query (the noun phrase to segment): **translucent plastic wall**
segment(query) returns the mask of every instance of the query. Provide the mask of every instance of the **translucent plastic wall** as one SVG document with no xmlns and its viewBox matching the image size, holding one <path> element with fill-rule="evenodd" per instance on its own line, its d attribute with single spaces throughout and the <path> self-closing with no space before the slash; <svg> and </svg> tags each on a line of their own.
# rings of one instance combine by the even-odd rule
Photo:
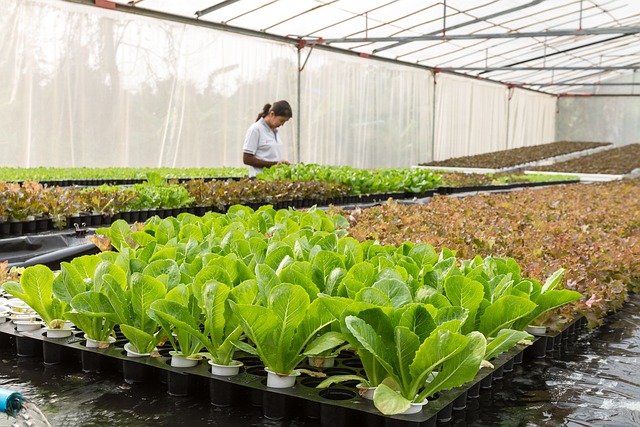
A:
<svg viewBox="0 0 640 427">
<path fill-rule="evenodd" d="M 554 141 L 555 98 L 474 79 L 437 73 L 436 82 L 428 69 L 314 49 L 300 74 L 297 61 L 304 62 L 311 48 L 302 49 L 299 58 L 296 46 L 183 23 L 160 20 L 57 0 L 0 0 L 0 148 L 4 154 L 0 165 L 21 166 L 95 167 L 118 166 L 241 166 L 243 137 L 264 103 L 282 99 L 291 101 L 295 117 L 284 126 L 285 158 L 294 161 L 367 167 L 399 167 L 452 157 Z"/>
<path fill-rule="evenodd" d="M 556 97 L 516 88 L 510 90 L 510 97 L 508 114 L 509 120 L 508 136 L 506 149 L 535 145 L 552 142 L 558 140 L 555 130 L 556 118 Z"/>
<path fill-rule="evenodd" d="M 521 89 L 511 89 L 504 85 L 483 81 L 476 81 L 458 76 L 439 74 L 436 79 L 435 103 L 436 107 L 434 160 L 440 160 L 456 157 L 553 142 L 555 137 L 555 97 Z"/>
<path fill-rule="evenodd" d="M 438 74 L 436 78 L 436 113 L 435 144 L 434 160 L 439 160 L 505 149 L 507 129 L 508 90 L 505 86 L 470 79 L 452 75 Z"/>
<path fill-rule="evenodd" d="M 204 28 L 56 1 L 0 0 L 0 109 L 0 147 L 5 154 L 0 163 L 14 166 L 229 166 L 241 164 L 244 134 L 265 103 L 281 99 L 295 100 L 297 79 L 297 50 L 291 46 Z M 283 129 L 288 153 L 294 141 L 295 124 Z"/>
<path fill-rule="evenodd" d="M 301 148 L 302 159 L 324 164 L 350 165 L 357 167 L 396 167 L 411 166 L 430 158 L 432 145 L 432 95 L 433 87 L 431 73 L 423 69 L 324 51 L 314 50 L 302 73 Z"/>
<path fill-rule="evenodd" d="M 589 92 L 599 96 L 561 97 L 558 101 L 557 135 L 559 140 L 578 141 L 608 142 L 618 145 L 640 142 L 640 86 L 602 86 L 598 88 L 592 87 Z M 635 83 L 640 82 L 640 76 L 635 72 L 626 76 L 606 81 L 610 83 Z M 636 92 L 636 96 L 619 96 L 619 93 L 628 94 Z"/>
</svg>

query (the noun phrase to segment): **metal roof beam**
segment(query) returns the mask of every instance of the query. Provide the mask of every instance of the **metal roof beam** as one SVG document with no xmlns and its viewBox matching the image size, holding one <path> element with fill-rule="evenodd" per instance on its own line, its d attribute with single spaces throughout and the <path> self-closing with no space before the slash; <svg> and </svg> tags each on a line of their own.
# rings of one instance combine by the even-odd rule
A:
<svg viewBox="0 0 640 427">
<path fill-rule="evenodd" d="M 486 72 L 497 71 L 574 71 L 599 70 L 611 71 L 618 70 L 638 70 L 640 68 L 637 64 L 632 66 L 559 66 L 537 67 L 512 67 L 506 66 L 498 67 L 438 67 L 439 70 L 448 71 L 482 71 Z"/>
<path fill-rule="evenodd" d="M 611 27 L 609 28 L 593 28 L 578 30 L 555 30 L 528 32 L 488 33 L 469 34 L 453 35 L 449 34 L 441 35 L 426 35 L 410 37 L 379 37 L 357 38 L 324 39 L 325 44 L 342 43 L 406 42 L 426 41 L 461 40 L 517 38 L 548 37 L 577 36 L 607 35 L 610 34 L 622 34 L 627 35 L 640 33 L 640 27 Z"/>
<path fill-rule="evenodd" d="M 542 2 L 544 0 L 536 0 L 526 4 L 512 8 L 504 10 L 465 22 L 446 28 L 447 31 L 455 30 L 466 26 L 471 25 L 511 13 L 517 11 L 534 6 Z M 397 47 L 404 44 L 409 43 L 408 41 L 401 41 L 391 45 L 383 47 L 373 50 L 374 54 L 379 52 Z M 439 30 L 432 32 L 426 34 L 428 35 L 434 35 L 441 34 L 443 30 Z"/>
<path fill-rule="evenodd" d="M 536 86 L 541 87 L 564 86 L 640 86 L 640 82 L 636 83 L 593 83 L 561 82 L 556 83 L 513 83 L 514 85 L 519 86 Z"/>
<path fill-rule="evenodd" d="M 212 12 L 216 10 L 220 9 L 237 2 L 238 0 L 226 0 L 219 3 L 202 10 L 198 11 L 195 12 L 195 14 L 198 18 L 204 15 Z"/>
</svg>

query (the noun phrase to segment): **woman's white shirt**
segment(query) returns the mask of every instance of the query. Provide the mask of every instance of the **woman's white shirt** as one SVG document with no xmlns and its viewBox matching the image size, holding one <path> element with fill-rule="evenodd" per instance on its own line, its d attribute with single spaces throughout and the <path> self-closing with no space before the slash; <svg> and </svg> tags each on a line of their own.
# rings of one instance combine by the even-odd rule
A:
<svg viewBox="0 0 640 427">
<path fill-rule="evenodd" d="M 243 147 L 243 152 L 250 154 L 261 160 L 276 162 L 282 160 L 282 142 L 278 136 L 278 130 L 272 130 L 263 118 L 251 125 L 247 131 Z M 247 165 L 249 169 L 250 175 L 252 177 L 261 172 L 262 168 Z"/>
</svg>

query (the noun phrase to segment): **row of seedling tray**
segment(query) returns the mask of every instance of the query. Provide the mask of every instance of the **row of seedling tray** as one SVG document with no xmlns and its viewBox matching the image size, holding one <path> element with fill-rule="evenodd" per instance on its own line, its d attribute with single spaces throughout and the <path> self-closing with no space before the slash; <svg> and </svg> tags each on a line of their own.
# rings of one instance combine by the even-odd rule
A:
<svg viewBox="0 0 640 427">
<path fill-rule="evenodd" d="M 263 415 L 269 419 L 278 420 L 296 416 L 318 420 L 321 426 L 345 427 L 357 424 L 370 426 L 391 427 L 399 426 L 426 427 L 451 420 L 454 411 L 464 411 L 470 398 L 476 399 L 495 382 L 514 371 L 514 365 L 521 364 L 524 358 L 537 359 L 554 356 L 561 349 L 571 344 L 586 327 L 586 319 L 581 317 L 573 321 L 561 333 L 538 335 L 530 346 L 519 345 L 492 360 L 493 368 L 482 368 L 473 381 L 455 389 L 440 392 L 417 414 L 386 416 L 381 414 L 367 398 L 363 397 L 356 386 L 357 381 L 345 382 L 323 389 L 315 388 L 323 379 L 304 375 L 298 376 L 294 386 L 286 388 L 267 387 L 267 374 L 260 360 L 251 355 L 238 352 L 234 358 L 244 364 L 235 376 L 220 376 L 212 374 L 210 365 L 201 363 L 193 367 L 178 367 L 170 365 L 169 347 L 160 347 L 155 357 L 129 357 L 125 349 L 126 339 L 118 330 L 112 345 L 105 349 L 89 346 L 81 331 L 75 330 L 69 338 L 50 338 L 45 327 L 27 331 L 18 331 L 12 319 L 8 317 L 0 325 L 0 348 L 14 347 L 19 357 L 42 357 L 45 365 L 80 363 L 84 372 L 108 373 L 119 372 L 127 383 L 160 383 L 166 386 L 167 394 L 178 397 L 188 396 L 208 388 L 210 404 L 220 407 L 250 405 L 262 408 Z M 313 371 L 320 371 L 327 375 L 364 375 L 361 362 L 353 352 L 341 352 L 331 367 L 317 368 L 305 362 L 299 367 Z"/>
</svg>

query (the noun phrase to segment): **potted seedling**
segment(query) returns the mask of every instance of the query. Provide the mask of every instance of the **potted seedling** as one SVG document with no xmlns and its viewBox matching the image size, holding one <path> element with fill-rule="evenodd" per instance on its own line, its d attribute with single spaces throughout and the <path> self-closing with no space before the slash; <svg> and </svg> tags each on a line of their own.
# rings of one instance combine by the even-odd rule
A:
<svg viewBox="0 0 640 427">
<path fill-rule="evenodd" d="M 156 321 L 162 328 L 173 349 L 170 353 L 171 357 L 171 366 L 178 367 L 195 367 L 203 357 L 200 353 L 205 344 L 188 328 L 183 326 L 188 325 L 195 329 L 199 329 L 202 322 L 201 311 L 196 299 L 186 285 L 180 284 L 167 292 L 165 298 L 154 301 L 147 312 L 150 318 Z"/>
<path fill-rule="evenodd" d="M 545 281 L 544 286 L 535 280 L 525 280 L 516 286 L 517 289 L 529 295 L 529 297 L 536 305 L 535 309 L 525 316 L 514 323 L 514 329 L 522 330 L 526 328 L 527 332 L 536 335 L 544 335 L 546 332 L 546 323 L 553 312 L 553 310 L 565 304 L 579 300 L 583 295 L 578 292 L 564 289 L 560 290 L 555 288 L 560 282 L 564 273 L 565 269 L 560 269 L 555 272 Z"/>
<path fill-rule="evenodd" d="M 335 331 L 329 331 L 323 334 L 319 334 L 317 338 L 306 347 L 304 353 L 308 358 L 308 364 L 313 367 L 318 368 L 329 368 L 334 366 L 336 357 L 344 350 L 352 348 L 347 339 L 342 333 Z"/>
<path fill-rule="evenodd" d="M 119 307 L 115 300 L 112 301 L 106 294 L 107 287 L 115 284 L 126 283 L 126 271 L 111 262 L 103 260 L 97 255 L 78 257 L 69 263 L 61 263 L 61 271 L 54 281 L 53 288 L 54 295 L 71 306 L 72 310 L 65 312 L 65 318 L 73 323 L 84 332 L 88 347 L 106 348 L 114 342 L 113 330 L 119 320 L 118 313 Z"/>
<path fill-rule="evenodd" d="M 42 265 L 35 265 L 26 268 L 22 274 L 19 282 L 8 282 L 4 284 L 4 290 L 15 297 L 23 301 L 36 312 L 45 324 L 47 329 L 47 337 L 52 338 L 56 338 L 65 337 L 71 335 L 71 329 L 66 324 L 64 318 L 64 313 L 67 308 L 67 304 L 56 298 L 53 294 L 54 273 L 47 267 Z"/>
<path fill-rule="evenodd" d="M 230 289 L 226 284 L 213 280 L 209 280 L 202 284 L 201 275 L 193 284 L 194 293 L 199 308 L 204 314 L 204 322 L 186 307 L 170 303 L 162 302 L 152 305 L 156 316 L 182 333 L 188 335 L 192 341 L 199 342 L 206 351 L 198 354 L 208 359 L 213 374 L 223 376 L 229 376 L 237 374 L 243 363 L 232 359 L 235 349 L 233 342 L 239 339 L 242 334 L 242 329 L 233 317 L 233 313 L 227 302 L 228 298 L 233 298 L 240 303 L 250 304 L 254 301 L 257 291 L 255 283 L 249 282 Z"/>
<path fill-rule="evenodd" d="M 293 386 L 301 371 L 295 367 L 305 359 L 304 349 L 319 331 L 336 320 L 332 314 L 324 309 L 317 299 L 310 303 L 309 295 L 301 286 L 285 283 L 276 286 L 272 289 L 268 297 L 266 306 L 262 306 L 230 302 L 232 308 L 239 318 L 244 331 L 255 347 L 241 341 L 235 342 L 239 349 L 258 356 L 262 361 L 268 374 L 267 379 L 267 387 L 284 388 Z"/>
<path fill-rule="evenodd" d="M 427 398 L 442 390 L 459 386 L 473 379 L 477 373 L 485 353 L 486 341 L 480 332 L 472 332 L 466 335 L 453 331 L 452 322 L 447 322 L 434 328 L 435 322 L 431 319 L 425 306 L 418 304 L 411 304 L 389 316 L 379 308 L 368 310 L 367 316 L 348 315 L 345 320 L 346 326 L 363 347 L 367 349 L 385 369 L 388 376 L 377 388 L 374 394 L 374 405 L 385 415 L 418 413 L 427 402 Z M 387 325 L 382 329 L 372 325 L 377 323 Z"/>
<path fill-rule="evenodd" d="M 331 376 L 319 384 L 316 388 L 326 388 L 335 383 L 350 381 L 359 381 L 356 387 L 359 392 L 360 396 L 368 400 L 372 400 L 376 389 L 387 376 L 386 370 L 368 349 L 362 345 L 347 327 L 345 320 L 347 316 L 357 314 L 367 319 L 381 329 L 388 327 L 386 323 L 376 321 L 385 317 L 372 314 L 372 310 L 376 309 L 388 312 L 392 310 L 392 306 L 381 307 L 365 301 L 359 297 L 357 302 L 351 299 L 320 294 L 318 300 L 323 304 L 324 309 L 332 313 L 335 318 L 340 319 L 340 327 L 342 335 L 348 340 L 349 346 L 355 350 L 362 364 L 366 377 L 352 374 Z"/>
<path fill-rule="evenodd" d="M 156 278 L 146 274 L 135 272 L 131 275 L 128 285 L 126 281 L 126 276 L 119 276 L 122 283 L 117 282 L 113 276 L 106 276 L 104 289 L 106 294 L 114 304 L 121 332 L 128 340 L 124 347 L 129 357 L 137 357 L 148 356 L 156 347 L 162 336 L 158 323 L 149 316 L 148 311 L 152 303 L 163 298 L 166 294 L 166 285 Z"/>
</svg>

